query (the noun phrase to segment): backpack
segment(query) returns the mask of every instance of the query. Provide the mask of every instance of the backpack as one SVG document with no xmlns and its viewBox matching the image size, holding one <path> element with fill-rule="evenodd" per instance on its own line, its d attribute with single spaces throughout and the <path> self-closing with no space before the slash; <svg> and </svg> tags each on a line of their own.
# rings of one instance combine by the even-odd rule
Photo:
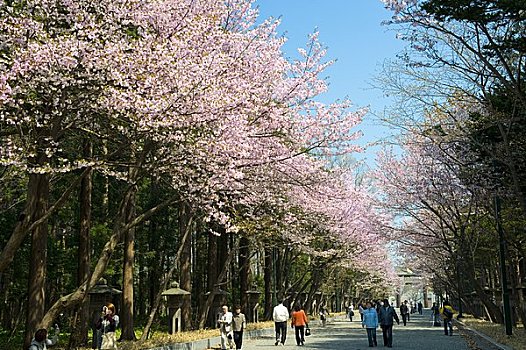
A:
<svg viewBox="0 0 526 350">
<path fill-rule="evenodd" d="M 453 312 L 448 308 L 444 307 L 443 309 L 443 313 L 446 318 L 451 319 L 453 316 Z"/>
</svg>

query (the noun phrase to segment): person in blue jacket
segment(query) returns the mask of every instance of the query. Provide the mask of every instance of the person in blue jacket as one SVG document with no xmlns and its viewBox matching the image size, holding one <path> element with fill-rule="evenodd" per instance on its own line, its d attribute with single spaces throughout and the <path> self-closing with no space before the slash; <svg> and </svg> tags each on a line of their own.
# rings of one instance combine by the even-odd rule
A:
<svg viewBox="0 0 526 350">
<path fill-rule="evenodd" d="M 377 346 L 376 334 L 376 330 L 378 326 L 378 315 L 376 309 L 372 307 L 372 304 L 369 300 L 366 304 L 366 307 L 363 313 L 362 327 L 365 327 L 367 332 L 369 347 Z"/>
</svg>

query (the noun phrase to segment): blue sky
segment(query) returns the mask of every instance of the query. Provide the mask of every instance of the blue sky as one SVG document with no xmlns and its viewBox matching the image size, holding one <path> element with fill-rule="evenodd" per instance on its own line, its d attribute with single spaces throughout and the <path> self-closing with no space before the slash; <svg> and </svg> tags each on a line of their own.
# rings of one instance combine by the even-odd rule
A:
<svg viewBox="0 0 526 350">
<path fill-rule="evenodd" d="M 260 19 L 271 17 L 281 17 L 282 21 L 278 31 L 289 39 L 284 48 L 286 57 L 295 57 L 296 48 L 305 46 L 308 35 L 316 29 L 320 32 L 320 40 L 328 49 L 328 58 L 338 60 L 327 72 L 330 84 L 329 92 L 320 98 L 324 103 L 347 97 L 358 107 L 369 106 L 374 114 L 382 114 L 391 102 L 382 92 L 371 87 L 372 78 L 380 73 L 382 63 L 387 59 L 394 59 L 397 53 L 402 50 L 403 43 L 395 38 L 395 33 L 380 23 L 391 18 L 391 12 L 385 9 L 380 0 L 255 0 L 260 10 Z M 389 130 L 379 125 L 371 113 L 361 126 L 364 136 L 361 144 L 377 140 L 389 134 Z"/>
</svg>

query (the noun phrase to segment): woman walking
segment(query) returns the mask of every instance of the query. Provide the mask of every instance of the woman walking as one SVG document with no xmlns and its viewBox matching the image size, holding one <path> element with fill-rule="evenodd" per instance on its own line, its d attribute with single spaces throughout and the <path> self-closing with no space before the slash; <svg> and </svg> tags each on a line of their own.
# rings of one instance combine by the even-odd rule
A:
<svg viewBox="0 0 526 350">
<path fill-rule="evenodd" d="M 305 336 L 305 328 L 308 327 L 308 320 L 306 315 L 304 311 L 299 303 L 297 303 L 294 308 L 294 310 L 292 314 L 291 323 L 292 328 L 295 329 L 296 342 L 298 346 L 303 346 L 305 341 L 304 334 Z"/>
</svg>

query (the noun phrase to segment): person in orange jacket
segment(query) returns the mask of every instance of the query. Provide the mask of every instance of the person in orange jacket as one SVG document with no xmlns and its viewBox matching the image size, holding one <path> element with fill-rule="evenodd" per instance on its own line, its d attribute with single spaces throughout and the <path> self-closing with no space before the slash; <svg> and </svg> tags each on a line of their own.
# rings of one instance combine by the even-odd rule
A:
<svg viewBox="0 0 526 350">
<path fill-rule="evenodd" d="M 294 310 L 292 314 L 291 322 L 291 326 L 295 329 L 296 342 L 298 346 L 303 346 L 305 341 L 305 328 L 308 328 L 308 319 L 304 311 L 299 303 L 296 303 Z"/>
</svg>

